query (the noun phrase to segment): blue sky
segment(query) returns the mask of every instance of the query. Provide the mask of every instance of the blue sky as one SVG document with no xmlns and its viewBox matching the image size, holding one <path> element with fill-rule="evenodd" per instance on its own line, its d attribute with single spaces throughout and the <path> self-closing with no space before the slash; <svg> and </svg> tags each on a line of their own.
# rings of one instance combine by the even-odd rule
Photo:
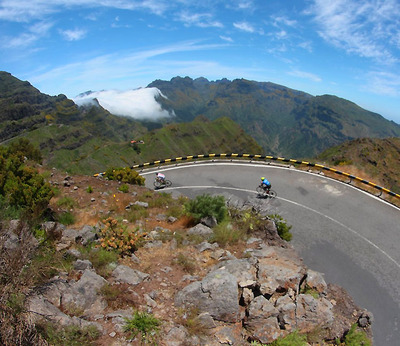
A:
<svg viewBox="0 0 400 346">
<path fill-rule="evenodd" d="M 0 69 L 9 72 L 19 79 L 27 80 L 42 92 L 51 95 L 64 94 L 71 98 L 84 91 L 110 89 L 122 91 L 144 87 L 156 79 L 169 80 L 175 76 L 204 77 L 210 80 L 243 78 L 263 82 L 269 81 L 315 95 L 330 94 L 345 98 L 400 124 L 400 0 L 394 0 L 204 0 L 200 1 L 176 0 L 0 0 Z"/>
</svg>

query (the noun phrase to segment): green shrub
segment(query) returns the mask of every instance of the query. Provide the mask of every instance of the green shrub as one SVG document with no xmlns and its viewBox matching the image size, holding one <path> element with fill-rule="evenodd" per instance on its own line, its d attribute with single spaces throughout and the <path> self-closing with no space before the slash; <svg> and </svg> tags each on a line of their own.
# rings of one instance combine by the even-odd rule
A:
<svg viewBox="0 0 400 346">
<path fill-rule="evenodd" d="M 140 185 L 140 186 L 144 185 L 145 181 L 145 178 L 141 176 L 134 170 L 128 167 L 122 168 L 117 168 L 111 167 L 105 172 L 105 176 L 110 180 L 115 180 L 120 181 L 124 183 Z"/>
<path fill-rule="evenodd" d="M 21 209 L 16 206 L 10 205 L 6 200 L 4 196 L 0 195 L 0 220 L 4 220 L 19 219 L 22 213 Z"/>
<path fill-rule="evenodd" d="M 86 192 L 89 193 L 93 193 L 93 189 L 90 185 L 86 188 Z"/>
<path fill-rule="evenodd" d="M 41 162 L 41 157 L 40 152 L 35 149 L 26 139 L 22 139 L 17 142 L 12 143 L 9 147 L 0 146 L 0 194 L 3 198 L 3 203 L 23 212 L 31 216 L 40 217 L 47 208 L 49 202 L 53 195 L 51 187 L 45 180 L 26 160 L 26 158 Z"/>
<path fill-rule="evenodd" d="M 119 186 L 118 190 L 124 193 L 128 193 L 129 191 L 129 186 L 126 184 L 121 184 L 123 185 Z"/>
<path fill-rule="evenodd" d="M 276 225 L 279 236 L 284 240 L 289 241 L 292 239 L 292 235 L 290 232 L 290 228 L 291 230 L 292 226 L 287 224 L 286 221 L 280 215 L 276 214 L 273 214 L 268 216 L 275 224 Z"/>
<path fill-rule="evenodd" d="M 54 324 L 47 323 L 45 324 L 39 324 L 38 328 L 41 333 L 50 345 L 65 345 L 74 346 L 93 345 L 93 342 L 100 337 L 100 333 L 95 326 L 90 326 L 81 328 L 78 326 L 69 326 L 61 327 Z"/>
<path fill-rule="evenodd" d="M 57 206 L 68 209 L 73 209 L 76 204 L 75 200 L 73 198 L 66 196 L 64 196 L 59 199 L 56 204 L 57 204 Z"/>
<path fill-rule="evenodd" d="M 353 324 L 348 332 L 345 337 L 344 341 L 346 346 L 370 346 L 372 345 L 365 332 L 357 330 L 357 325 Z"/>
<path fill-rule="evenodd" d="M 91 250 L 88 255 L 88 258 L 91 262 L 93 266 L 98 274 L 104 277 L 108 277 L 111 273 L 112 269 L 110 265 L 117 262 L 119 257 L 116 251 L 108 250 L 101 248 L 97 248 Z"/>
<path fill-rule="evenodd" d="M 57 216 L 57 218 L 58 222 L 64 225 L 71 225 L 75 223 L 75 218 L 74 214 L 69 211 L 62 213 Z"/>
<path fill-rule="evenodd" d="M 282 338 L 277 339 L 268 345 L 272 346 L 306 346 L 308 345 L 306 336 L 305 335 L 301 335 L 297 332 L 299 331 L 295 331 Z"/>
<path fill-rule="evenodd" d="M 219 245 L 224 246 L 228 244 L 235 244 L 240 240 L 246 238 L 246 230 L 243 228 L 239 228 L 233 227 L 231 222 L 226 220 L 218 224 L 214 229 L 213 228 L 214 233 L 210 241 L 213 242 L 217 242 Z"/>
<path fill-rule="evenodd" d="M 300 293 L 303 294 L 308 294 L 317 299 L 319 298 L 319 292 L 315 289 L 311 288 L 306 284 L 305 286 L 300 289 Z"/>
<path fill-rule="evenodd" d="M 189 201 L 185 204 L 185 208 L 186 212 L 190 214 L 196 221 L 200 221 L 202 217 L 207 217 L 214 216 L 218 222 L 222 222 L 227 215 L 227 208 L 225 204 L 225 200 L 223 196 L 213 196 L 206 194 L 198 196 L 194 199 Z"/>
<path fill-rule="evenodd" d="M 34 146 L 28 139 L 24 138 L 20 138 L 16 141 L 12 142 L 9 146 L 9 151 L 12 153 L 25 156 L 26 157 L 31 160 L 41 163 L 42 161 L 42 155 L 39 149 L 35 147 Z"/>
<path fill-rule="evenodd" d="M 149 212 L 147 208 L 137 205 L 132 205 L 126 216 L 127 220 L 131 223 L 133 223 L 139 220 L 147 218 L 149 216 Z"/>
<path fill-rule="evenodd" d="M 140 334 L 141 334 L 141 338 L 143 343 L 155 342 L 156 340 L 160 324 L 161 326 L 161 321 L 156 318 L 151 314 L 144 312 L 140 312 L 136 311 L 132 317 L 133 318 L 125 318 L 125 324 L 123 328 L 125 332 L 129 333 L 130 337 L 133 338 Z"/>
</svg>

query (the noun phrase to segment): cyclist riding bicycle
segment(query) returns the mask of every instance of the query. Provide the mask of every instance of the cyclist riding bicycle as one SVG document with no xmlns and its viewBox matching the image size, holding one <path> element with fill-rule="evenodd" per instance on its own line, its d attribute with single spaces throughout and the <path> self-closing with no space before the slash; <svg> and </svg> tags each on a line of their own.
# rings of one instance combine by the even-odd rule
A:
<svg viewBox="0 0 400 346">
<path fill-rule="evenodd" d="M 156 173 L 156 180 L 163 184 L 165 183 L 165 175 L 161 173 L 157 172 Z"/>
<path fill-rule="evenodd" d="M 265 177 L 261 177 L 261 185 L 267 193 L 271 188 L 271 184 Z"/>
</svg>

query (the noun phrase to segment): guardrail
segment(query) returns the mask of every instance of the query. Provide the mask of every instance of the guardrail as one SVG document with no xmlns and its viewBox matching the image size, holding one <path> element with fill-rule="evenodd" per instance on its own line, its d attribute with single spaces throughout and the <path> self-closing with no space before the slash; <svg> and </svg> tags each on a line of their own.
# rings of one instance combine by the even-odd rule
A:
<svg viewBox="0 0 400 346">
<path fill-rule="evenodd" d="M 374 188 L 389 195 L 400 199 L 400 195 L 388 189 L 371 182 L 359 177 L 353 175 L 349 173 L 343 172 L 333 168 L 319 164 L 306 161 L 302 161 L 294 159 L 289 159 L 281 157 L 270 156 L 266 155 L 248 154 L 234 154 L 236 153 L 227 154 L 221 153 L 223 154 L 213 154 L 195 155 L 185 156 L 174 158 L 164 159 L 146 163 L 138 164 L 131 167 L 133 169 L 149 167 L 163 164 L 167 164 L 179 161 L 187 161 L 195 159 L 220 158 L 240 158 L 253 159 L 264 160 L 279 161 L 294 164 L 305 165 L 309 167 L 314 167 L 340 175 L 349 178 L 350 180 L 354 180 Z"/>
<path fill-rule="evenodd" d="M 131 167 L 132 169 L 141 168 L 180 161 L 186 161 L 195 159 L 216 158 L 240 158 L 254 159 L 265 160 L 278 161 L 290 163 L 294 164 L 305 165 L 309 167 L 314 167 L 337 174 L 362 183 L 372 187 L 378 190 L 386 193 L 391 196 L 396 197 L 400 199 L 400 195 L 386 188 L 380 186 L 374 183 L 353 175 L 349 173 L 343 172 L 333 168 L 319 164 L 306 161 L 302 161 L 294 159 L 289 159 L 281 157 L 277 157 L 265 155 L 241 154 L 215 154 L 193 155 L 174 158 L 168 159 L 159 160 L 152 162 L 135 165 Z"/>
</svg>

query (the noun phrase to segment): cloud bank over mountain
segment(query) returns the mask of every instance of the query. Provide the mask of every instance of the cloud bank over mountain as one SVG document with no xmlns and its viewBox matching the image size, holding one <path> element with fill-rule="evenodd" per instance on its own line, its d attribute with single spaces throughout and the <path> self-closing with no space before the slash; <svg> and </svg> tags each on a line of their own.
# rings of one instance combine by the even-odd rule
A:
<svg viewBox="0 0 400 346">
<path fill-rule="evenodd" d="M 155 99 L 159 97 L 165 97 L 158 88 L 141 88 L 139 89 L 123 91 L 113 90 L 107 90 L 83 93 L 74 98 L 74 102 L 79 105 L 83 105 L 92 103 L 96 105 L 96 101 L 104 108 L 114 115 L 126 116 L 141 120 L 154 120 L 173 116 L 174 114 L 162 109 L 160 104 Z"/>
</svg>

